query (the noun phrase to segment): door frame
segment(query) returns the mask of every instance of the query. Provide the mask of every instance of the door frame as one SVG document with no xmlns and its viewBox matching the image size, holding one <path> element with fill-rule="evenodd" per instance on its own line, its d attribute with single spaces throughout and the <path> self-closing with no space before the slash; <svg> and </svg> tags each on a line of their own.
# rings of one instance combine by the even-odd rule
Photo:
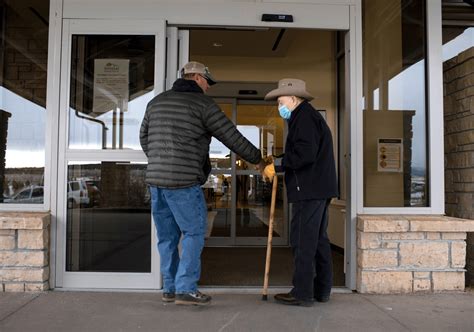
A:
<svg viewBox="0 0 474 332">
<path fill-rule="evenodd" d="M 356 275 L 356 240 L 357 201 L 357 188 L 362 184 L 356 175 L 357 163 L 361 162 L 362 155 L 358 155 L 361 145 L 361 138 L 357 128 L 362 127 L 361 116 L 361 107 L 357 104 L 362 101 L 362 43 L 361 0 L 349 0 L 330 4 L 325 0 L 309 4 L 271 3 L 264 2 L 260 3 L 173 4 L 140 0 L 136 2 L 120 3 L 111 11 L 107 0 L 85 0 L 81 3 L 71 0 L 51 0 L 50 49 L 48 60 L 48 101 L 49 120 L 48 124 L 53 130 L 55 138 L 52 142 L 51 157 L 51 209 L 52 213 L 51 242 L 51 260 L 52 274 L 50 279 L 53 287 L 65 287 L 63 277 L 64 257 L 62 240 L 61 217 L 63 207 L 60 203 L 59 189 L 64 178 L 65 159 L 59 156 L 64 150 L 64 127 L 60 131 L 59 110 L 63 108 L 62 98 L 64 93 L 60 76 L 64 74 L 64 64 L 60 63 L 64 56 L 64 36 L 68 34 L 63 23 L 67 19 L 72 21 L 77 20 L 92 23 L 96 21 L 111 21 L 120 22 L 121 27 L 131 29 L 123 33 L 132 34 L 134 23 L 131 27 L 127 22 L 149 22 L 143 31 L 152 30 L 154 22 L 164 29 L 164 23 L 166 19 L 169 26 L 208 26 L 261 27 L 326 29 L 347 31 L 349 50 L 346 69 L 350 74 L 345 78 L 351 88 L 346 90 L 349 102 L 348 111 L 351 117 L 346 120 L 350 123 L 348 137 L 351 142 L 347 159 L 347 190 L 346 239 L 345 248 L 350 254 L 346 255 L 346 287 L 355 289 Z M 296 19 L 294 23 L 272 22 L 262 22 L 260 18 L 263 13 L 277 13 L 292 13 Z M 157 48 L 155 55 L 165 59 L 165 49 L 163 41 L 161 49 Z M 160 85 L 165 87 L 164 74 L 166 68 L 162 68 L 163 80 L 155 83 L 155 91 Z M 112 284 L 108 283 L 102 288 L 111 288 Z M 158 281 L 156 288 L 161 287 Z M 229 17 L 228 12 L 234 13 Z"/>
<path fill-rule="evenodd" d="M 68 165 L 69 161 L 116 161 L 142 163 L 146 163 L 147 159 L 143 151 L 117 150 L 68 150 L 69 103 L 70 97 L 71 55 L 72 49 L 71 40 L 73 35 L 81 34 L 90 35 L 155 35 L 155 70 L 154 93 L 155 95 L 164 90 L 165 64 L 165 35 L 166 29 L 164 20 L 130 20 L 126 21 L 118 20 L 101 20 L 63 19 L 61 63 L 59 118 L 58 177 L 56 191 L 57 199 L 56 232 L 56 274 L 55 287 L 76 288 L 120 288 L 143 289 L 156 289 L 161 287 L 161 278 L 159 266 L 159 256 L 156 250 L 157 242 L 155 229 L 150 214 L 151 248 L 151 273 L 89 272 L 66 272 L 67 190 L 66 186 Z"/>
</svg>

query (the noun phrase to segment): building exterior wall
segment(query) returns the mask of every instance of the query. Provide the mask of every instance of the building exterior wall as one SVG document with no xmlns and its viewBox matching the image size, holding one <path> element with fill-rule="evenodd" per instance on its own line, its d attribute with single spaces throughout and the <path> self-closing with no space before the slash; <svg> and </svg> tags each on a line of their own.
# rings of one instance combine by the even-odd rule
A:
<svg viewBox="0 0 474 332">
<path fill-rule="evenodd" d="M 445 157 L 446 170 L 445 174 L 446 196 L 446 214 L 454 217 L 474 219 L 474 46 L 455 57 L 444 63 L 444 96 L 445 140 Z M 470 233 L 467 237 L 467 269 L 466 280 L 467 284 L 474 285 L 474 234 Z"/>
<path fill-rule="evenodd" d="M 474 221 L 456 219 L 439 216 L 406 216 L 399 214 L 390 216 L 359 216 L 357 234 L 357 290 L 364 293 L 405 293 L 431 291 L 464 290 L 466 246 L 466 232 L 474 232 Z M 56 285 L 49 283 L 50 257 L 49 243 L 50 237 L 50 213 L 2 212 L 0 216 L 0 281 L 3 291 L 40 291 Z M 314 3 L 324 2 L 324 10 L 318 11 L 310 3 L 296 5 L 290 1 L 276 5 L 266 1 L 228 1 L 224 4 L 216 0 L 202 2 L 207 4 L 215 19 L 212 23 L 217 25 L 268 26 L 259 17 L 270 8 L 282 12 L 295 12 L 295 27 L 314 28 L 314 22 L 319 22 L 319 28 L 347 30 L 350 26 L 354 37 L 356 29 L 347 21 L 353 22 L 353 17 L 360 14 L 360 1 L 339 1 L 338 3 L 354 4 L 357 9 L 335 5 L 329 1 L 314 1 Z M 133 2 L 122 2 L 120 10 L 110 10 L 109 1 L 83 0 L 65 0 L 60 7 L 64 19 L 85 18 L 117 19 L 123 20 L 124 15 L 132 20 L 155 19 L 167 19 L 170 24 L 203 24 L 203 18 L 194 14 L 202 9 L 202 4 L 189 0 L 187 4 L 176 4 L 169 1 L 141 0 L 146 6 L 140 6 Z M 35 85 L 34 80 L 46 72 L 42 66 L 28 67 L 22 63 L 25 59 L 12 53 L 5 60 L 8 65 L 8 78 L 19 87 L 24 87 L 31 98 L 40 104 L 44 103 L 45 85 Z M 43 56 L 45 49 L 39 50 L 44 43 L 19 39 L 20 46 L 38 55 L 38 64 L 45 63 L 47 57 Z M 457 159 L 462 163 L 473 156 L 465 149 Z M 50 42 L 58 49 L 62 46 L 59 38 Z M 442 202 L 432 203 L 432 208 L 437 209 L 443 206 Z M 412 125 L 404 127 L 399 131 L 409 133 Z M 352 68 L 351 73 L 359 73 L 362 68 Z M 453 171 L 450 176 L 454 178 L 462 173 Z M 59 91 L 47 91 L 57 98 Z M 59 68 L 50 68 L 50 72 L 59 72 Z M 53 107 L 49 107 L 47 112 L 57 112 Z M 334 14 L 326 17 L 320 17 L 327 12 Z M 454 86 L 466 83 L 464 78 Z M 358 42 L 354 42 L 355 48 L 362 47 Z M 471 184 L 459 186 L 451 186 L 469 188 Z M 231 17 L 227 15 L 231 10 L 235 13 Z M 357 13 L 348 20 L 349 14 Z M 50 60 L 56 58 L 50 54 Z M 394 50 L 401 51 L 401 46 Z M 351 217 L 356 214 L 351 210 Z M 353 146 L 359 143 L 352 141 Z M 472 87 L 466 90 L 472 92 Z"/>
</svg>

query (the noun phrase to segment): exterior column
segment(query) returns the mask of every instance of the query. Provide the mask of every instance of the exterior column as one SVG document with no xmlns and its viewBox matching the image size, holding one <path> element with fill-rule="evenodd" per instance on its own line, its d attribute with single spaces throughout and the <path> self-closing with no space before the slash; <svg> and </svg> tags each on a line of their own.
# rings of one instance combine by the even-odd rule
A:
<svg viewBox="0 0 474 332">
<path fill-rule="evenodd" d="M 49 213 L 13 212 L 1 212 L 0 218 L 0 291 L 6 292 L 11 291 L 43 291 L 49 289 L 49 233 L 50 217 Z"/>
</svg>

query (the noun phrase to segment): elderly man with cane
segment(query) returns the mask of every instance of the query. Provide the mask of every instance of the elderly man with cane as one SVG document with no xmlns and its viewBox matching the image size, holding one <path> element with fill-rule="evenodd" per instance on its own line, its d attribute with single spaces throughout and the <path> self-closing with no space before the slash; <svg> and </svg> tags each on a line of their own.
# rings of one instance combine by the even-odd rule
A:
<svg viewBox="0 0 474 332">
<path fill-rule="evenodd" d="M 330 130 L 322 116 L 309 103 L 313 98 L 306 90 L 306 85 L 304 81 L 297 79 L 281 79 L 278 88 L 270 92 L 265 96 L 265 100 L 278 100 L 278 107 L 280 115 L 288 122 L 288 132 L 285 149 L 285 153 L 282 158 L 275 158 L 273 163 L 267 165 L 263 171 L 265 177 L 272 179 L 276 171 L 285 173 L 285 179 L 288 201 L 293 204 L 290 239 L 294 260 L 293 287 L 289 293 L 275 294 L 275 300 L 279 303 L 291 305 L 311 306 L 315 300 L 319 302 L 325 302 L 329 300 L 332 284 L 332 260 L 330 242 L 327 234 L 328 218 L 328 207 L 331 199 L 338 194 L 332 138 Z"/>
</svg>

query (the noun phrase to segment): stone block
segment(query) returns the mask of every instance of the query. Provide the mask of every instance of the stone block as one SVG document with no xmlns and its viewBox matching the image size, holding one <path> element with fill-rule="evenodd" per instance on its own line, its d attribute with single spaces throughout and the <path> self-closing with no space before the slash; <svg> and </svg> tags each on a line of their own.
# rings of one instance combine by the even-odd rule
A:
<svg viewBox="0 0 474 332">
<path fill-rule="evenodd" d="M 358 249 L 370 249 L 379 248 L 381 244 L 381 234 L 379 233 L 372 233 L 358 232 L 357 245 Z"/>
<path fill-rule="evenodd" d="M 427 232 L 427 234 L 426 238 L 429 240 L 437 240 L 441 239 L 441 233 L 437 232 Z"/>
<path fill-rule="evenodd" d="M 413 289 L 413 283 L 412 272 L 398 271 L 383 272 L 373 271 L 360 271 L 359 283 L 357 287 L 358 292 L 363 293 L 391 294 L 404 293 L 411 293 Z"/>
<path fill-rule="evenodd" d="M 418 232 L 416 231 L 435 232 L 474 232 L 474 220 L 454 218 L 441 216 L 429 216 L 423 217 L 421 216 L 417 218 L 413 217 L 410 221 L 410 225 L 411 231 Z"/>
<path fill-rule="evenodd" d="M 451 266 L 454 268 L 464 268 L 466 264 L 466 242 L 462 241 L 455 241 L 451 243 Z"/>
<path fill-rule="evenodd" d="M 0 250 L 10 250 L 15 248 L 16 246 L 16 244 L 15 237 L 9 236 L 0 236 Z M 1 265 L 1 261 L 0 263 Z"/>
<path fill-rule="evenodd" d="M 49 268 L 27 269 L 15 268 L 17 269 L 8 269 L 2 268 L 4 269 L 0 269 L 0 281 L 7 282 L 43 282 L 49 280 Z"/>
<path fill-rule="evenodd" d="M 4 230 L 0 229 L 0 236 L 15 236 L 15 230 L 11 230 L 5 229 Z"/>
<path fill-rule="evenodd" d="M 46 291 L 50 289 L 49 284 L 49 282 L 46 282 L 42 283 L 26 283 L 25 286 L 25 291 L 28 292 L 37 292 Z"/>
<path fill-rule="evenodd" d="M 44 229 L 49 225 L 50 221 L 50 217 L 49 213 L 21 212 L 2 212 L 0 215 L 0 229 L 7 229 L 11 230 L 18 229 Z"/>
<path fill-rule="evenodd" d="M 449 265 L 449 247 L 447 242 L 427 242 L 423 243 L 400 243 L 400 266 L 414 268 L 447 268 Z"/>
<path fill-rule="evenodd" d="M 430 279 L 431 277 L 431 273 L 429 272 L 414 272 L 414 278 L 417 279 Z"/>
<path fill-rule="evenodd" d="M 40 230 L 18 230 L 18 249 L 45 249 L 48 247 L 49 239 L 49 233 L 47 229 Z"/>
<path fill-rule="evenodd" d="M 467 233 L 463 232 L 459 232 L 461 233 L 442 233 L 442 239 L 449 240 L 465 240 L 467 237 Z"/>
<path fill-rule="evenodd" d="M 382 234 L 382 240 L 420 240 L 424 239 L 425 235 L 423 232 L 409 232 L 405 233 L 390 233 Z"/>
<path fill-rule="evenodd" d="M 399 245 L 399 242 L 387 241 L 383 241 L 381 247 L 385 249 L 398 249 Z"/>
<path fill-rule="evenodd" d="M 409 229 L 409 222 L 403 216 L 399 215 L 360 215 L 358 218 L 358 229 L 364 232 L 377 232 L 381 233 L 396 232 L 407 232 Z"/>
<path fill-rule="evenodd" d="M 431 280 L 427 279 L 417 279 L 413 280 L 413 291 L 416 292 L 427 292 L 431 291 Z"/>
<path fill-rule="evenodd" d="M 7 292 L 24 292 L 25 290 L 25 284 L 23 283 L 5 283 L 4 286 L 4 291 Z"/>
<path fill-rule="evenodd" d="M 459 271 L 452 271 L 448 272 L 432 272 L 433 290 L 436 291 L 463 291 L 465 286 L 465 281 L 464 272 Z"/>
<path fill-rule="evenodd" d="M 29 251 L 25 252 L 15 251 L 4 251 L 0 253 L 0 266 L 9 267 L 42 267 L 48 265 L 47 254 L 45 251 Z"/>
<path fill-rule="evenodd" d="M 358 263 L 359 267 L 364 268 L 379 268 L 396 267 L 398 264 L 398 254 L 397 250 L 358 250 Z"/>
</svg>

